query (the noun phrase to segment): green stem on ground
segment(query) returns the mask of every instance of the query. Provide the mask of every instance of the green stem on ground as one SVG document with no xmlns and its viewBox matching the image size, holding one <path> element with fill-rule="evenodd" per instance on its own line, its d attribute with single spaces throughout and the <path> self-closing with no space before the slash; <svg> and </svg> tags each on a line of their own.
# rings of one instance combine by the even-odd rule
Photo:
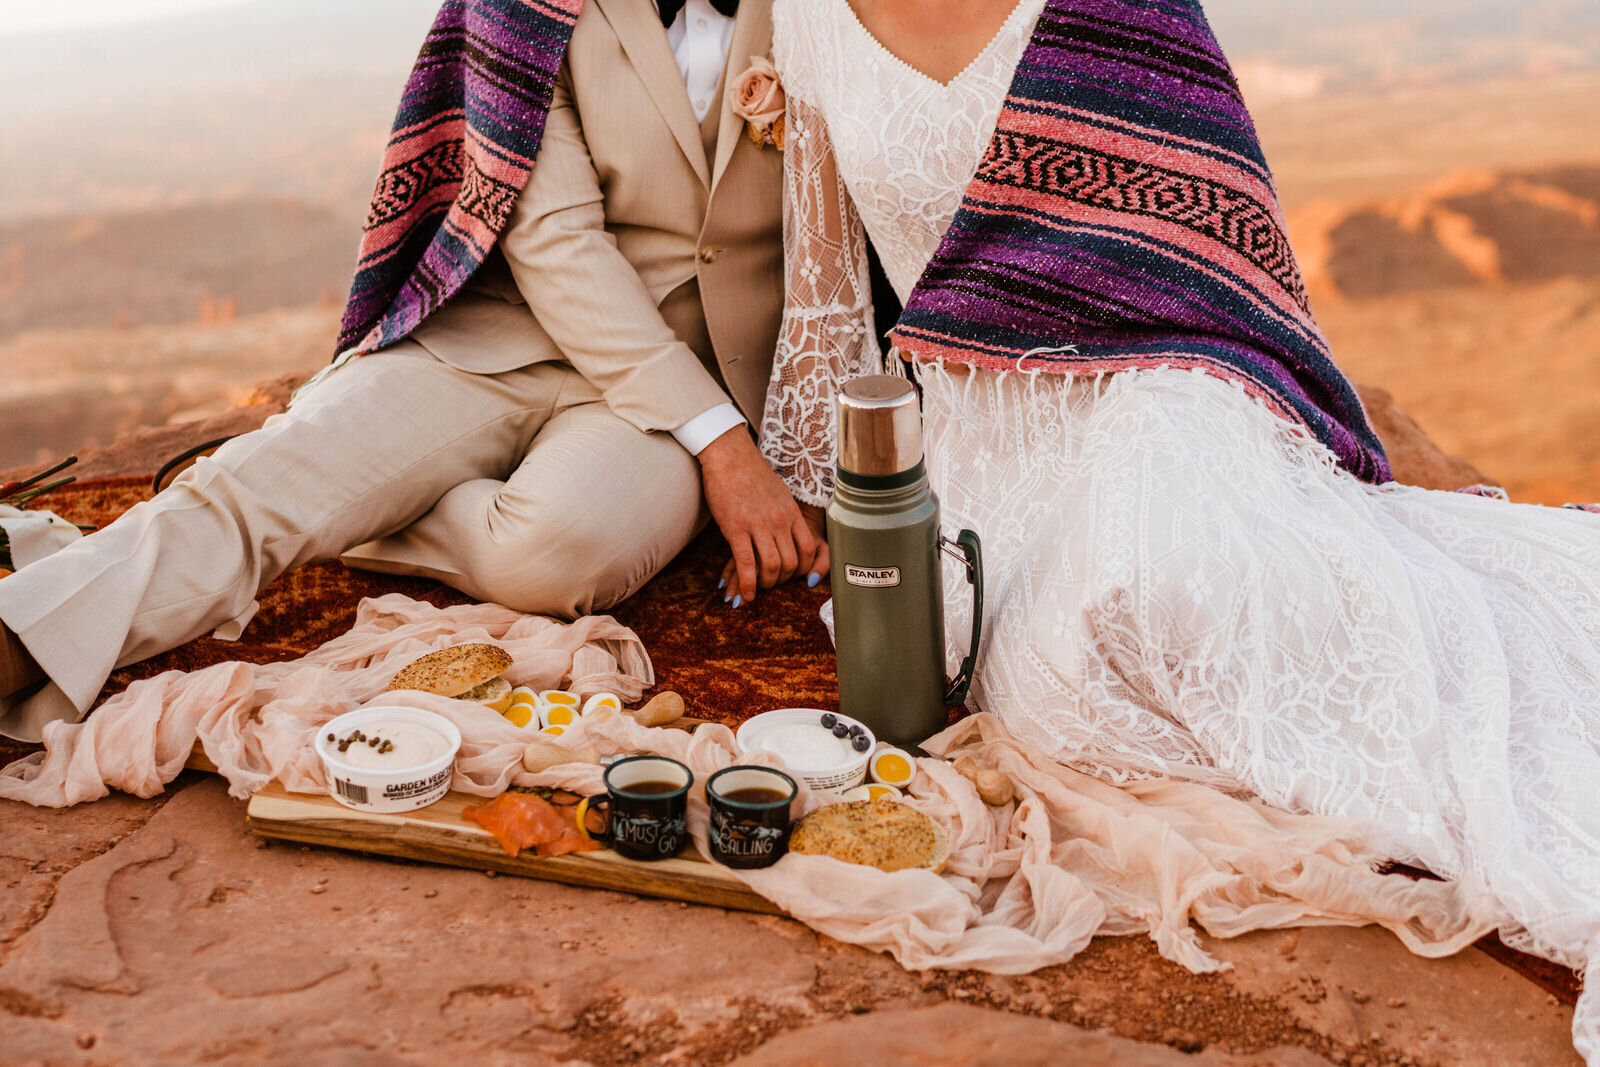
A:
<svg viewBox="0 0 1600 1067">
<path fill-rule="evenodd" d="M 31 486 L 77 463 L 79 458 L 74 455 L 38 473 L 16 483 L 12 487 L 13 493 L 28 489 Z"/>
<path fill-rule="evenodd" d="M 76 481 L 75 477 L 70 476 L 44 485 L 35 487 L 6 498 L 0 502 L 19 508 L 44 494 Z"/>
</svg>

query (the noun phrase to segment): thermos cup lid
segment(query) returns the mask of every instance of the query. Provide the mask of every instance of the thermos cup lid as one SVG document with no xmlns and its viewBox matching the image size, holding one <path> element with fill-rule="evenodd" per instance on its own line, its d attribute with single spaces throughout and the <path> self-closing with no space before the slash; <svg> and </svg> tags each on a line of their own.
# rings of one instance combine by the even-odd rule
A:
<svg viewBox="0 0 1600 1067">
<path fill-rule="evenodd" d="M 912 383 L 904 378 L 887 375 L 876 375 L 856 378 L 844 384 L 836 396 L 838 465 L 843 470 L 860 476 L 891 476 L 912 470 L 923 460 L 923 452 L 918 399 Z"/>
</svg>

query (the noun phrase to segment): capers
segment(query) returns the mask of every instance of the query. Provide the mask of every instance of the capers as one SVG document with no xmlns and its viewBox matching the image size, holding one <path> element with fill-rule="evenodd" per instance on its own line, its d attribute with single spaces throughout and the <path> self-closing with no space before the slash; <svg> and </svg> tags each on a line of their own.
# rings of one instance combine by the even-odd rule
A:
<svg viewBox="0 0 1600 1067">
<path fill-rule="evenodd" d="M 364 743 L 378 754 L 386 754 L 394 750 L 395 746 L 392 740 L 386 739 L 377 734 L 370 736 L 360 730 L 352 730 L 347 736 L 341 739 L 337 738 L 336 734 L 330 732 L 327 736 L 328 741 L 336 744 L 337 750 L 342 753 L 347 751 L 352 745 L 358 745 Z"/>
</svg>

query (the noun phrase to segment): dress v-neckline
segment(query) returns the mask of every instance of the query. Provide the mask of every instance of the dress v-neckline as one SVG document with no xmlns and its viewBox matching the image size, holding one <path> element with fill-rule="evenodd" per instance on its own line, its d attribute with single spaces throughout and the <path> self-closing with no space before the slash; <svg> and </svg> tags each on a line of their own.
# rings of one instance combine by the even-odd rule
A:
<svg viewBox="0 0 1600 1067">
<path fill-rule="evenodd" d="M 1030 0 L 1016 0 L 1013 9 L 988 42 L 968 63 L 947 82 L 942 82 L 906 61 L 886 46 L 861 20 L 851 0 L 836 0 L 845 8 L 850 20 L 871 45 L 897 65 L 923 81 L 943 91 L 949 90 L 971 73 L 996 47 L 1025 8 L 1029 6 Z"/>
</svg>

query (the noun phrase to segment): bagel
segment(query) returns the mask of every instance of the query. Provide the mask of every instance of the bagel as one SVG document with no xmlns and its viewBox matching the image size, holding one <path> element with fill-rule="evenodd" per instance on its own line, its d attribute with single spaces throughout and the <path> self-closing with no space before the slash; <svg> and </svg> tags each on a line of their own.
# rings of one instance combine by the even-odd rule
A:
<svg viewBox="0 0 1600 1067">
<path fill-rule="evenodd" d="M 397 673 L 387 687 L 388 691 L 420 691 L 480 704 L 502 714 L 512 705 L 512 684 L 501 675 L 513 665 L 513 658 L 501 648 L 489 644 L 477 643 L 456 646 L 429 653 L 410 664 Z"/>
<path fill-rule="evenodd" d="M 886 871 L 920 868 L 941 872 L 953 851 L 947 834 L 938 823 L 925 814 L 889 798 L 834 804 L 809 813 L 798 822 L 791 836 L 788 850 L 805 854 L 828 855 L 845 862 L 870 866 Z"/>
</svg>

